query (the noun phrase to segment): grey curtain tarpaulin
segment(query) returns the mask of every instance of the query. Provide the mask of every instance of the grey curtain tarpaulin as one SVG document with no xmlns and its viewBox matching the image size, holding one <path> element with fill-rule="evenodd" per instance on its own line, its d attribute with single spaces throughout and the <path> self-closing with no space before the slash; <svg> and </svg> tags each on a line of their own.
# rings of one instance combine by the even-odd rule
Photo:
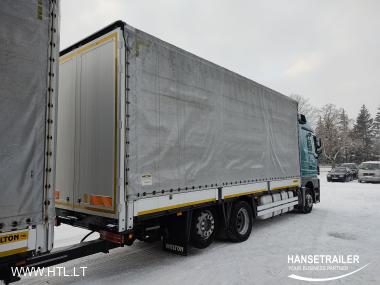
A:
<svg viewBox="0 0 380 285">
<path fill-rule="evenodd" d="M 233 184 L 251 183 L 261 179 L 280 179 L 299 177 L 297 102 L 281 94 L 207 61 L 131 27 L 127 25 L 126 30 L 130 52 L 128 57 L 129 85 L 130 90 L 128 93 L 130 122 L 128 171 L 129 193 L 134 198 L 170 190 L 190 191 L 219 186 L 224 183 Z"/>
<path fill-rule="evenodd" d="M 42 221 L 44 186 L 43 187 L 44 163 L 45 123 L 46 98 L 48 79 L 49 17 L 49 0 L 39 1 L 24 1 L 2 0 L 0 4 L 0 194 L 0 218 L 2 223 L 9 227 L 14 221 L 19 225 L 25 224 L 25 220 L 29 219 L 35 224 Z"/>
</svg>

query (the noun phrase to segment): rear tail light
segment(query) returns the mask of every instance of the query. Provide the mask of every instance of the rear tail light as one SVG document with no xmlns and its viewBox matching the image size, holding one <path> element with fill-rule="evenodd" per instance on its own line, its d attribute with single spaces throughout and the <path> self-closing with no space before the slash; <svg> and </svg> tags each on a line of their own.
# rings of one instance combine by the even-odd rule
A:
<svg viewBox="0 0 380 285">
<path fill-rule="evenodd" d="M 124 244 L 124 235 L 117 233 L 102 230 L 98 232 L 100 233 L 100 238 L 104 240 L 110 241 L 110 242 L 122 245 Z"/>
</svg>

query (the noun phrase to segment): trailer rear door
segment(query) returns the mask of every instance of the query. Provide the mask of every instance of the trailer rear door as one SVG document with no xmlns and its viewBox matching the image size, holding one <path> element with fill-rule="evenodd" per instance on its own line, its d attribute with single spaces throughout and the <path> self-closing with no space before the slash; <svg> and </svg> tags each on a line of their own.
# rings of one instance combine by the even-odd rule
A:
<svg viewBox="0 0 380 285">
<path fill-rule="evenodd" d="M 97 38 L 66 53 L 60 57 L 60 78 L 61 82 L 59 92 L 59 103 L 61 107 L 58 112 L 58 143 L 56 199 L 57 207 L 92 214 L 110 217 L 115 217 L 117 205 L 118 169 L 119 126 L 118 111 L 119 103 L 119 44 L 120 32 L 116 30 Z"/>
</svg>

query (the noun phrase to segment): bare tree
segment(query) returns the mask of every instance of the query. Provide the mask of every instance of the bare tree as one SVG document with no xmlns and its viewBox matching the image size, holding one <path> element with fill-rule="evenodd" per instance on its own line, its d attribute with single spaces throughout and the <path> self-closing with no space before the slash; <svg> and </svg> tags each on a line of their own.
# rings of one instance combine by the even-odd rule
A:
<svg viewBox="0 0 380 285">
<path fill-rule="evenodd" d="M 316 132 L 318 136 L 322 139 L 324 147 L 323 148 L 323 152 L 325 160 L 335 166 L 339 155 L 341 153 L 342 149 L 341 139 L 339 135 L 339 123 L 340 115 L 338 110 L 335 105 L 331 104 L 326 104 L 320 111 L 320 115 L 317 123 Z"/>
<path fill-rule="evenodd" d="M 291 94 L 290 97 L 298 102 L 298 112 L 305 115 L 308 122 L 313 128 L 315 127 L 318 120 L 318 109 L 314 107 L 310 104 L 309 99 L 306 98 L 298 94 Z"/>
</svg>

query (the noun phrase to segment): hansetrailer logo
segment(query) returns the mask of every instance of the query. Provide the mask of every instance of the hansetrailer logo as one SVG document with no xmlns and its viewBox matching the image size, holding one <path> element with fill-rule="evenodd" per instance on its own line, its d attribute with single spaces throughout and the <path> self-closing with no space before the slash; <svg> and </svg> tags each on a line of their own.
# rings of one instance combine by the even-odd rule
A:
<svg viewBox="0 0 380 285">
<path fill-rule="evenodd" d="M 360 260 L 359 255 L 288 255 L 288 267 L 290 271 L 297 272 L 297 274 L 290 274 L 288 277 L 293 279 L 305 281 L 315 282 L 319 282 L 330 281 L 339 279 L 347 277 L 360 271 L 369 265 L 368 263 L 360 267 Z M 324 271 L 335 272 L 334 277 L 330 272 L 329 277 L 309 277 L 303 275 L 308 275 L 310 276 L 311 272 L 326 272 Z"/>
</svg>

